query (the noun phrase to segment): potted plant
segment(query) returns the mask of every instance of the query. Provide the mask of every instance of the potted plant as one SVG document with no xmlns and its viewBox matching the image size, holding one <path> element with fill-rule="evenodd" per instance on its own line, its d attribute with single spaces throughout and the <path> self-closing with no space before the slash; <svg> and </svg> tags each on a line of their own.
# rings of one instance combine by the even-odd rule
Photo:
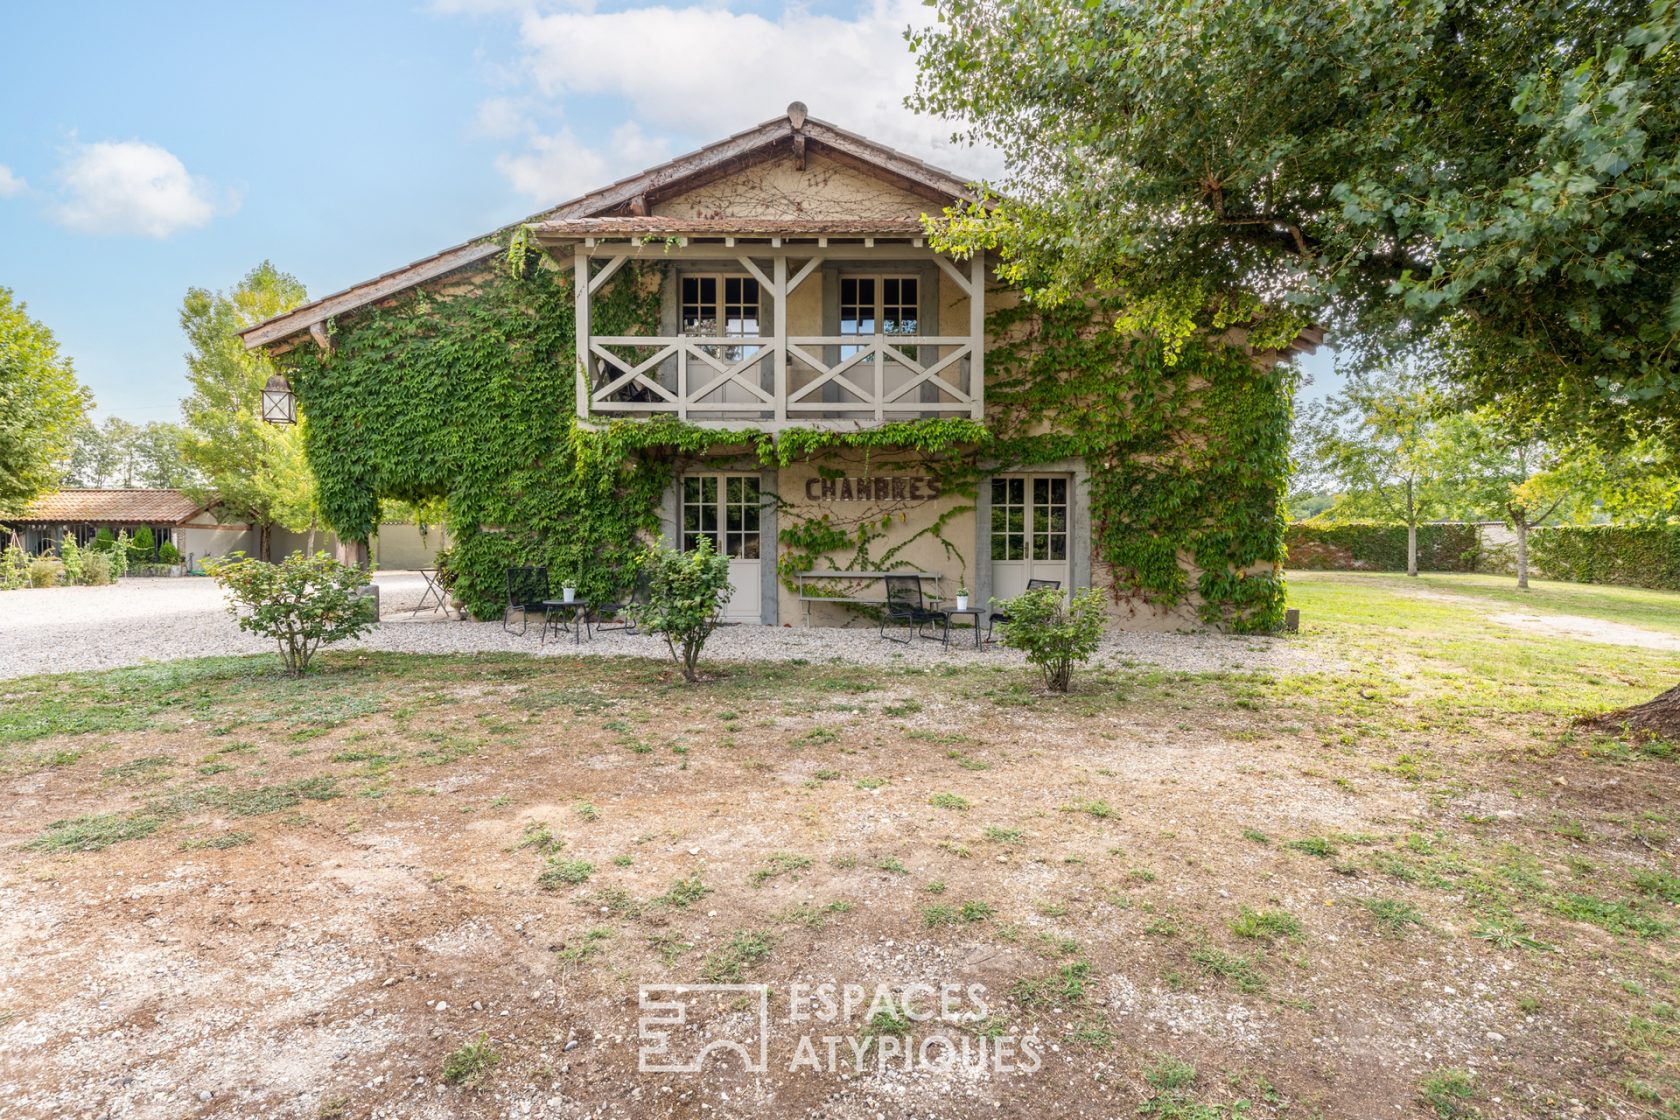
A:
<svg viewBox="0 0 1680 1120">
<path fill-rule="evenodd" d="M 562 587 L 562 594 L 563 602 L 570 604 L 575 602 L 578 585 L 581 581 L 581 561 L 577 573 L 571 580 L 565 582 Z"/>
<path fill-rule="evenodd" d="M 969 606 L 970 594 L 966 584 L 960 584 L 956 592 L 956 610 L 960 612 L 969 610 Z"/>
</svg>

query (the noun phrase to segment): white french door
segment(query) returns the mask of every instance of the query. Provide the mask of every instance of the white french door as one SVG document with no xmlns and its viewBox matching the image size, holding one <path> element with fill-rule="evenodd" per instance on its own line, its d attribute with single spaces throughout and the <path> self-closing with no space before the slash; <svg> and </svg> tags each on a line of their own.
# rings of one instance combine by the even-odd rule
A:
<svg viewBox="0 0 1680 1120">
<path fill-rule="evenodd" d="M 730 579 L 733 591 L 722 615 L 728 622 L 761 622 L 762 556 L 760 478 L 753 474 L 698 474 L 683 477 L 681 500 L 682 550 L 693 549 L 701 536 L 709 537 L 716 552 L 729 557 Z"/>
<path fill-rule="evenodd" d="M 992 596 L 1001 601 L 1025 592 L 1029 579 L 1056 580 L 1065 592 L 1071 587 L 1069 515 L 1070 511 L 1071 477 L 1052 473 L 1048 475 L 1004 475 L 991 478 L 991 524 Z"/>
</svg>

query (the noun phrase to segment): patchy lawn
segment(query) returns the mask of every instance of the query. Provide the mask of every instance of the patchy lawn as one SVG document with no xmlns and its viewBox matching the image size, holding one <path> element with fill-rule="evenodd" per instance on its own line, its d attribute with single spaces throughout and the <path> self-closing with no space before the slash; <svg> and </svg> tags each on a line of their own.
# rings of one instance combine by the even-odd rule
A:
<svg viewBox="0 0 1680 1120">
<path fill-rule="evenodd" d="M 663 662 L 337 653 L 301 682 L 278 677 L 269 658 L 212 659 L 87 675 L 0 681 L 0 1094 L 7 1117 L 756 1116 L 1560 1117 L 1680 1115 L 1680 872 L 1680 751 L 1574 734 L 1567 719 L 1646 697 L 1673 682 L 1680 660 L 1660 650 L 1547 637 L 1488 620 L 1511 605 L 1502 586 L 1468 579 L 1312 575 L 1292 579 L 1306 645 L 1355 671 L 1288 675 L 1168 673 L 1119 663 L 1077 678 L 1073 696 L 1045 697 L 1025 672 L 982 664 L 892 671 L 830 664 L 723 665 L 709 684 L 685 688 Z M 769 1074 L 714 1054 L 700 1074 L 638 1073 L 638 984 L 770 984 Z M 789 984 L 961 986 L 966 1019 L 941 1025 L 861 1001 L 841 1023 L 787 1022 Z M 1548 585 L 1514 607 L 1680 632 L 1680 596 Z M 968 1047 L 1026 1041 L 1037 1059 L 991 1074 L 893 1060 L 939 1031 Z M 752 996 L 697 999 L 673 1049 L 753 1035 Z M 804 1060 L 804 1036 L 844 1035 L 836 1073 Z"/>
</svg>

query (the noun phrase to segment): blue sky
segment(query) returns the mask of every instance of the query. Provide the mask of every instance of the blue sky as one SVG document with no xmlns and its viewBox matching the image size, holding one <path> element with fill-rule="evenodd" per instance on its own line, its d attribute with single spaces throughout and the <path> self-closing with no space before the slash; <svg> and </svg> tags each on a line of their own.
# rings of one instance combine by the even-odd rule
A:
<svg viewBox="0 0 1680 1120">
<path fill-rule="evenodd" d="M 995 172 L 993 156 L 949 146 L 947 124 L 914 117 L 901 107 L 914 72 L 901 32 L 928 15 L 914 0 L 813 4 L 610 5 L 558 0 L 355 0 L 281 5 L 130 3 L 8 3 L 0 11 L 0 41 L 8 44 L 0 77 L 0 278 L 57 336 L 104 414 L 138 421 L 175 419 L 185 383 L 178 309 L 189 286 L 225 288 L 266 257 L 321 296 L 476 235 L 681 152 L 777 115 L 797 97 L 820 116 L 966 174 Z M 1329 371 L 1323 354 L 1308 367 Z"/>
</svg>

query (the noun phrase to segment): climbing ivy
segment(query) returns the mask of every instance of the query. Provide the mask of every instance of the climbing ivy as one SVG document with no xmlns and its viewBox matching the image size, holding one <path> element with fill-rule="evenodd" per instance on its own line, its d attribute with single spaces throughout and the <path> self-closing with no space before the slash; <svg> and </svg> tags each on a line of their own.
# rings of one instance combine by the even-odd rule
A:
<svg viewBox="0 0 1680 1120">
<path fill-rule="evenodd" d="M 1020 469 L 1064 459 L 1084 459 L 1090 471 L 1089 501 L 1096 559 L 1110 569 L 1114 595 L 1166 607 L 1180 605 L 1195 591 L 1202 620 L 1245 632 L 1277 629 L 1283 617 L 1283 522 L 1280 507 L 1289 469 L 1288 444 L 1296 373 L 1285 363 L 1263 371 L 1243 348 L 1215 334 L 1235 324 L 1215 318 L 1195 337 L 1163 341 L 1116 330 L 1126 319 L 1117 299 L 1042 308 L 1024 303 L 992 314 L 987 325 L 992 337 L 1005 340 L 988 352 L 987 390 L 992 437 L 986 470 Z M 1260 348 L 1292 339 L 1301 324 L 1281 315 L 1252 325 L 1247 342 Z"/>
<path fill-rule="evenodd" d="M 335 346 L 330 355 L 308 345 L 281 356 L 310 421 L 306 448 L 318 481 L 323 518 L 345 538 L 363 540 L 377 528 L 380 498 L 414 502 L 444 497 L 454 546 L 455 592 L 479 617 L 495 616 L 505 598 L 503 571 L 513 564 L 546 564 L 555 583 L 580 576 L 584 595 L 604 597 L 620 592 L 612 573 L 627 571 L 639 533 L 656 528 L 661 494 L 671 474 L 670 456 L 640 453 L 659 438 L 690 446 L 694 430 L 680 425 L 612 425 L 597 431 L 581 429 L 575 422 L 574 306 L 569 278 L 522 243 L 514 243 L 508 270 L 490 270 L 439 290 L 417 292 L 333 326 Z M 657 323 L 657 289 L 642 272 L 628 269 L 595 296 L 594 313 L 602 331 L 628 335 Z"/>
<path fill-rule="evenodd" d="M 1099 560 L 1112 571 L 1116 596 L 1175 606 L 1195 591 L 1203 619 L 1242 630 L 1273 629 L 1282 619 L 1282 494 L 1294 373 L 1286 366 L 1263 372 L 1239 349 L 1205 336 L 1163 344 L 1115 330 L 1121 310 L 1114 301 L 1043 309 L 1024 304 L 989 316 L 991 337 L 1006 340 L 988 352 L 988 423 L 938 418 L 848 432 L 702 429 L 669 419 L 623 420 L 592 429 L 576 423 L 573 297 L 570 276 L 524 239 L 510 234 L 504 266 L 412 293 L 333 325 L 334 350 L 298 346 L 280 357 L 308 415 L 307 450 L 318 480 L 323 519 L 346 539 L 366 539 L 378 524 L 380 501 L 446 501 L 454 547 L 455 593 L 481 618 L 499 613 L 506 567 L 539 562 L 592 598 L 618 595 L 642 535 L 657 531 L 662 496 L 684 462 L 728 449 L 779 467 L 849 453 L 915 452 L 951 495 L 970 497 L 985 473 L 1080 458 L 1090 466 L 1093 537 Z M 836 567 L 889 566 L 908 540 L 875 554 L 894 514 L 841 526 L 822 516 L 785 518 L 780 542 L 784 581 L 830 557 Z M 602 334 L 656 333 L 660 266 L 624 269 L 594 297 L 592 315 Z M 959 503 L 911 539 L 930 534 L 952 552 L 943 527 L 973 506 Z M 1271 322 L 1268 331 L 1291 338 L 1295 324 Z"/>
</svg>

